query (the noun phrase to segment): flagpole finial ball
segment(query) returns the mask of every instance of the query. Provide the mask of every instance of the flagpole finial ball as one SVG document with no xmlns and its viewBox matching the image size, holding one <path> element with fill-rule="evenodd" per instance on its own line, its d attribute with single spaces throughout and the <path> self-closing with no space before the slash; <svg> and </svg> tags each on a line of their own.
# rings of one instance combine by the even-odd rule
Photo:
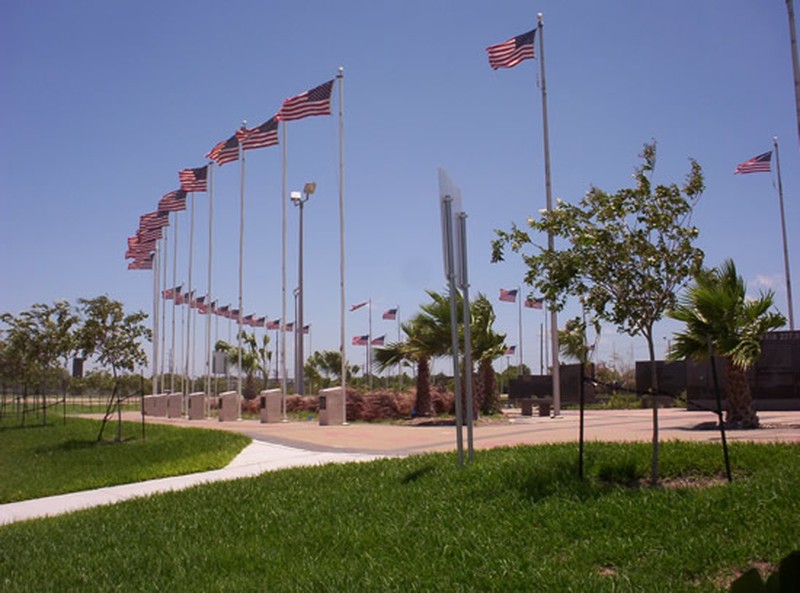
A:
<svg viewBox="0 0 800 593">
<path fill-rule="evenodd" d="M 343 77 L 344 69 L 341 65 L 338 69 L 338 75 Z"/>
<path fill-rule="evenodd" d="M 539 22 L 542 22 L 543 18 L 543 13 L 539 12 L 541 13 L 537 13 L 537 18 Z"/>
</svg>

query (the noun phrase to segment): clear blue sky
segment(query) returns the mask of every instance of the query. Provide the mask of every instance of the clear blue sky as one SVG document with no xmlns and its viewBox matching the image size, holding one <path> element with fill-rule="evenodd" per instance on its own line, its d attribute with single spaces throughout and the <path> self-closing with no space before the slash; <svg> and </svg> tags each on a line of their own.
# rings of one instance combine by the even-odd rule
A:
<svg viewBox="0 0 800 593">
<path fill-rule="evenodd" d="M 732 175 L 737 164 L 772 148 L 772 136 L 779 137 L 796 313 L 800 314 L 800 223 L 798 143 L 786 7 L 783 0 L 675 1 L 670 2 L 456 1 L 161 2 L 9 0 L 0 23 L 0 310 L 16 313 L 37 303 L 107 294 L 132 310 L 152 311 L 151 273 L 127 270 L 124 250 L 141 214 L 153 210 L 162 194 L 178 187 L 177 170 L 205 164 L 204 154 L 246 120 L 254 126 L 274 115 L 282 101 L 334 77 L 339 66 L 345 67 L 345 168 L 347 304 L 373 299 L 373 335 L 396 336 L 396 324 L 379 319 L 385 309 L 399 305 L 403 319 L 416 312 L 427 288 L 443 290 L 436 168 L 442 165 L 461 188 L 468 220 L 471 293 L 485 292 L 496 304 L 498 330 L 508 332 L 507 344 L 517 344 L 517 307 L 497 300 L 499 289 L 517 287 L 525 271 L 517 258 L 499 265 L 488 262 L 493 230 L 522 222 L 545 205 L 539 61 L 529 60 L 512 69 L 492 71 L 484 48 L 535 27 L 537 11 L 545 14 L 545 43 L 554 197 L 577 202 L 592 184 L 609 191 L 628 186 L 643 142 L 658 141 L 657 183 L 682 182 L 692 156 L 703 166 L 707 189 L 693 216 L 709 266 L 733 257 L 752 292 L 774 288 L 778 307 L 787 313 L 775 174 Z M 319 188 L 306 208 L 306 322 L 312 324 L 313 350 L 339 348 L 338 123 L 336 116 L 310 118 L 289 124 L 287 149 L 289 190 L 315 179 Z M 244 312 L 277 318 L 281 313 L 281 148 L 248 152 L 246 180 Z M 239 165 L 233 162 L 216 171 L 213 294 L 224 303 L 236 304 L 238 289 Z M 208 196 L 196 194 L 194 281 L 201 295 L 207 286 Z M 619 337 L 607 326 L 597 356 L 646 357 L 645 340 Z M 538 370 L 541 312 L 524 310 L 525 363 Z M 348 345 L 352 336 L 368 332 L 364 309 L 347 315 L 348 357 L 359 363 L 364 349 Z M 188 277 L 188 213 L 179 217 L 179 284 Z M 289 288 L 296 286 L 297 210 L 289 207 Z M 672 328 L 665 322 L 659 326 L 661 351 Z"/>
</svg>

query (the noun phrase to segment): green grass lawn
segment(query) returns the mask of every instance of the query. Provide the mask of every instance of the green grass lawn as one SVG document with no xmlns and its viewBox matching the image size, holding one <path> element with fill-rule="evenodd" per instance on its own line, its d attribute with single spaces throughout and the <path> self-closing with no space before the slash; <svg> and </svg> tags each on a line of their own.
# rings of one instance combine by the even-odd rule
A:
<svg viewBox="0 0 800 593">
<path fill-rule="evenodd" d="M 15 416 L 5 416 L 0 422 L 0 503 L 4 503 L 94 488 L 222 468 L 251 441 L 245 436 L 222 431 L 178 428 L 147 423 L 143 440 L 141 423 L 123 423 L 123 442 L 112 442 L 117 433 L 116 421 L 106 427 L 103 442 L 96 442 L 100 425 L 98 421 L 69 417 L 64 424 L 62 415 L 50 412 L 46 426 L 42 426 L 41 419 L 29 418 L 26 426 L 21 426 Z"/>
<path fill-rule="evenodd" d="M 475 464 L 459 469 L 454 454 L 434 454 L 356 464 L 286 470 L 231 482 L 219 482 L 53 518 L 0 527 L 0 591 L 232 591 L 381 591 L 670 592 L 723 591 L 732 578 L 755 562 L 774 564 L 800 544 L 800 445 L 731 445 L 734 483 L 722 481 L 722 455 L 718 446 L 671 442 L 662 444 L 661 468 L 667 487 L 646 486 L 651 452 L 648 444 L 587 444 L 586 481 L 578 481 L 576 445 L 531 446 L 478 451 Z"/>
</svg>

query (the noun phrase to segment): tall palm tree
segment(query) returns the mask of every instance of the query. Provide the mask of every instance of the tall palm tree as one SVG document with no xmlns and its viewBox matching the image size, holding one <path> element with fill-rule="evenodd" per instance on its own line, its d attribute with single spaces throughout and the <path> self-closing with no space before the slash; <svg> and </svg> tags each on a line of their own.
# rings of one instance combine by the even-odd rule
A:
<svg viewBox="0 0 800 593">
<path fill-rule="evenodd" d="M 255 398 L 258 390 L 255 378 L 256 374 L 260 372 L 265 382 L 269 372 L 269 364 L 270 356 L 267 348 L 269 339 L 266 335 L 260 347 L 254 334 L 249 334 L 242 329 L 241 336 L 243 344 L 241 356 L 241 370 L 245 375 L 245 384 L 242 395 L 247 399 Z M 231 366 L 237 367 L 240 359 L 238 347 L 221 340 L 215 344 L 215 351 L 224 352 Z"/>
<path fill-rule="evenodd" d="M 695 282 L 679 300 L 677 307 L 668 313 L 669 317 L 685 323 L 686 329 L 680 333 L 676 333 L 669 354 L 669 359 L 707 359 L 710 348 L 716 356 L 725 357 L 727 374 L 727 399 L 726 424 L 740 428 L 757 428 L 758 422 L 746 374 L 748 369 L 754 365 L 761 353 L 761 339 L 765 333 L 783 326 L 786 321 L 782 314 L 769 310 L 773 307 L 774 295 L 772 291 L 761 292 L 757 299 L 747 300 L 745 282 L 738 274 L 733 261 L 729 259 L 717 268 L 704 270 L 696 276 Z"/>
<path fill-rule="evenodd" d="M 484 294 L 479 293 L 477 298 L 470 303 L 470 322 L 472 359 L 478 363 L 478 369 L 474 382 L 475 403 L 483 414 L 490 414 L 496 411 L 497 404 L 496 389 L 496 376 L 493 366 L 493 361 L 502 356 L 506 352 L 505 334 L 497 333 L 492 329 L 497 316 L 489 299 Z"/>
<path fill-rule="evenodd" d="M 421 305 L 421 312 L 400 326 L 406 337 L 406 341 L 390 343 L 385 347 L 375 349 L 375 364 L 382 370 L 406 361 L 417 366 L 415 410 L 419 416 L 430 416 L 432 411 L 430 392 L 430 361 L 434 358 L 443 355 L 449 351 L 451 344 L 449 295 L 426 290 L 432 302 Z"/>
</svg>

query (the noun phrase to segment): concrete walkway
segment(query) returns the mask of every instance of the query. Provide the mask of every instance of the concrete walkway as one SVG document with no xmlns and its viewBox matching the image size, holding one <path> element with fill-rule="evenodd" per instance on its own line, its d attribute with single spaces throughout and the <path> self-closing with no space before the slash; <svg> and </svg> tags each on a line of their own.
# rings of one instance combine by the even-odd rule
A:
<svg viewBox="0 0 800 593">
<path fill-rule="evenodd" d="M 226 468 L 205 472 L 0 505 L 0 525 L 22 520 L 54 515 L 166 491 L 177 490 L 212 481 L 233 479 L 285 468 L 330 463 L 343 463 L 456 449 L 455 427 L 445 425 L 417 426 L 376 423 L 356 423 L 334 426 L 321 426 L 315 422 L 295 422 L 264 424 L 255 419 L 224 423 L 214 419 L 197 420 L 154 418 L 148 417 L 147 422 L 235 431 L 255 439 Z M 474 429 L 474 449 L 578 441 L 579 413 L 573 410 L 565 411 L 559 418 L 521 417 L 517 411 L 508 410 L 506 422 L 479 424 Z M 585 440 L 590 441 L 650 441 L 652 437 L 652 410 L 592 410 L 585 413 Z M 721 440 L 719 431 L 713 428 L 717 415 L 707 412 L 690 412 L 683 409 L 661 409 L 659 413 L 660 441 L 683 440 L 717 443 Z M 800 442 L 800 411 L 763 412 L 758 413 L 763 429 L 727 431 L 728 442 Z M 129 414 L 128 420 L 136 421 L 142 418 L 137 414 Z"/>
<path fill-rule="evenodd" d="M 310 451 L 259 441 L 254 441 L 239 453 L 230 464 L 223 469 L 109 487 L 5 504 L 0 506 L 0 525 L 24 520 L 56 515 L 107 504 L 112 504 L 129 499 L 164 492 L 183 489 L 208 482 L 234 479 L 258 475 L 265 472 L 288 468 L 333 463 L 367 461 L 378 458 L 378 455 Z"/>
</svg>

